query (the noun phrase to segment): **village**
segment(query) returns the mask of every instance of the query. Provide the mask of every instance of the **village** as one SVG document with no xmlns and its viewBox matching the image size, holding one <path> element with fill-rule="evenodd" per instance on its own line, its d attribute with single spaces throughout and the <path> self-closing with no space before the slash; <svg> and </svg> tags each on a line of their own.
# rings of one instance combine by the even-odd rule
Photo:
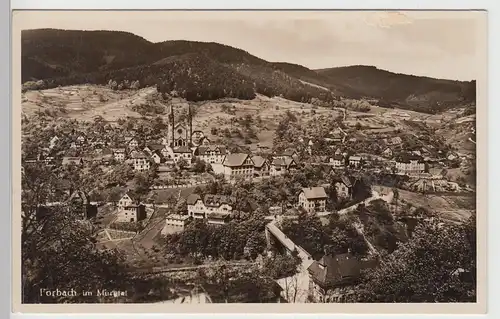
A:
<svg viewBox="0 0 500 319">
<path fill-rule="evenodd" d="M 179 272 L 211 263 L 211 258 L 225 253 L 200 253 L 199 247 L 190 247 L 189 258 L 179 257 L 179 251 L 160 247 L 203 224 L 216 230 L 258 219 L 264 222 L 243 240 L 244 249 L 235 251 L 226 260 L 238 260 L 237 255 L 253 262 L 257 256 L 272 256 L 277 245 L 280 251 L 300 258 L 300 270 L 296 275 L 294 297 L 284 296 L 285 302 L 328 302 L 344 300 L 347 289 L 356 279 L 363 267 L 373 267 L 377 250 L 364 233 L 359 220 L 351 237 L 362 236 L 365 248 L 356 258 L 348 248 L 337 254 L 309 251 L 289 238 L 291 226 L 281 226 L 285 222 L 295 221 L 305 214 L 326 221 L 333 216 L 348 215 L 374 205 L 386 205 L 391 214 L 402 214 L 404 201 L 406 214 L 420 207 L 410 200 L 399 199 L 400 193 L 423 198 L 429 194 L 473 194 L 475 188 L 462 180 L 451 180 L 447 172 L 471 161 L 471 157 L 449 149 L 436 149 L 431 143 L 410 149 L 403 139 L 404 134 L 390 136 L 395 130 L 372 129 L 380 133 L 377 154 L 371 154 L 369 150 L 353 152 L 361 141 L 359 137 L 360 123 L 346 128 L 338 118 L 339 125 L 331 131 L 312 138 L 301 136 L 293 140 L 293 123 L 280 122 L 282 138 L 274 137 L 278 147 L 271 148 L 257 144 L 251 150 L 209 139 L 210 132 L 204 132 L 193 127 L 193 116 L 190 105 L 181 110 L 183 117 L 170 105 L 166 124 L 161 122 L 155 138 L 149 138 L 128 123 L 121 123 L 128 134 L 114 133 L 115 128 L 97 117 L 86 131 L 78 129 L 78 122 L 71 122 L 64 129 L 43 131 L 30 145 L 30 152 L 23 157 L 22 174 L 28 174 L 41 165 L 58 172 L 57 190 L 51 193 L 46 202 L 37 206 L 36 218 L 43 218 L 55 207 L 71 204 L 71 208 L 79 212 L 82 219 L 95 227 L 99 247 L 106 249 L 120 248 L 128 254 L 130 264 L 147 272 Z M 349 270 L 338 278 L 330 278 L 337 268 Z M 290 285 L 277 279 L 282 291 Z M 288 110 L 284 119 L 293 122 L 293 116 Z M 258 242 L 255 247 L 247 247 L 252 240 Z M 298 299 L 298 288 L 304 293 Z"/>
</svg>

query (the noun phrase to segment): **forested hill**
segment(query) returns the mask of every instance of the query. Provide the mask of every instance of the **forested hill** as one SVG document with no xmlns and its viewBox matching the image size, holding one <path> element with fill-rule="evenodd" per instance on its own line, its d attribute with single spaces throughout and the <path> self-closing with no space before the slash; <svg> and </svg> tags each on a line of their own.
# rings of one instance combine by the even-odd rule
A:
<svg viewBox="0 0 500 319">
<path fill-rule="evenodd" d="M 379 69 L 373 66 L 367 66 L 360 65 L 356 66 L 341 67 L 317 70 L 317 73 L 323 76 L 327 79 L 328 83 L 333 86 L 342 86 L 344 91 L 349 93 L 352 97 L 360 97 L 367 96 L 379 99 L 382 106 L 392 105 L 393 106 L 413 106 L 418 109 L 445 109 L 452 107 L 461 102 L 468 103 L 473 103 L 476 99 L 476 81 L 465 82 L 439 79 L 427 77 L 395 73 Z"/>
<path fill-rule="evenodd" d="M 383 106 L 409 107 L 432 112 L 462 103 L 475 95 L 475 83 L 448 81 L 397 74 L 369 67 L 358 67 L 338 68 L 316 71 L 297 64 L 268 62 L 240 49 L 216 43 L 197 42 L 180 40 L 154 43 L 131 33 L 115 31 L 91 31 L 39 29 L 22 31 L 22 82 L 39 81 L 35 84 L 26 85 L 24 89 L 39 89 L 65 85 L 90 83 L 95 84 L 105 84 L 111 81 L 139 81 L 139 87 L 155 85 L 165 92 L 175 91 L 190 100 L 214 99 L 226 96 L 250 99 L 258 93 L 270 96 L 279 96 L 296 101 L 309 102 L 314 98 L 328 103 L 341 97 L 354 98 L 366 97 L 381 100 Z"/>
</svg>

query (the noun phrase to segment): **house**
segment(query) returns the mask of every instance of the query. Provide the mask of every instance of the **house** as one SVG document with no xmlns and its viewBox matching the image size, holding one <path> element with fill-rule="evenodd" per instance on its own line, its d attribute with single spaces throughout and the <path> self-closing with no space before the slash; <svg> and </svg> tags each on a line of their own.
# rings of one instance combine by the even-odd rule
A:
<svg viewBox="0 0 500 319">
<path fill-rule="evenodd" d="M 270 166 L 268 162 L 264 157 L 260 156 L 252 156 L 252 158 L 251 158 L 254 163 L 254 174 L 253 172 L 254 177 L 266 177 L 270 176 Z"/>
<path fill-rule="evenodd" d="M 206 146 L 210 145 L 211 142 L 209 138 L 205 136 L 201 138 L 200 141 L 200 145 L 202 145 Z"/>
<path fill-rule="evenodd" d="M 182 159 L 186 160 L 188 165 L 186 166 L 191 166 L 192 154 L 192 150 L 187 146 L 177 146 L 179 147 L 175 147 L 172 149 L 174 157 L 173 158 L 174 162 L 177 163 Z"/>
<path fill-rule="evenodd" d="M 49 143 L 49 147 L 50 149 L 54 148 L 58 141 L 59 141 L 59 137 L 58 136 L 54 136 L 50 139 Z"/>
<path fill-rule="evenodd" d="M 113 155 L 116 161 L 123 162 L 125 159 L 125 148 L 114 148 L 113 150 L 112 148 Z"/>
<path fill-rule="evenodd" d="M 284 174 L 297 168 L 297 165 L 294 159 L 290 157 L 277 157 L 279 158 L 274 158 L 271 164 L 270 175 L 273 176 L 279 176 Z"/>
<path fill-rule="evenodd" d="M 69 198 L 67 203 L 71 204 L 71 210 L 79 215 L 83 219 L 90 219 L 96 217 L 98 211 L 97 206 L 90 203 L 90 199 L 88 195 L 82 191 L 76 190 L 78 191 L 73 192 Z"/>
<path fill-rule="evenodd" d="M 341 142 L 343 141 L 344 136 L 340 130 L 334 130 L 329 133 L 329 135 L 332 141 L 336 143 Z"/>
<path fill-rule="evenodd" d="M 173 232 L 174 231 L 182 231 L 191 221 L 192 219 L 193 218 L 187 215 L 171 214 L 166 217 L 166 222 L 164 227 L 161 232 L 161 234 L 165 235 Z"/>
<path fill-rule="evenodd" d="M 72 143 L 71 141 L 69 148 L 72 149 L 76 149 L 77 148 L 77 144 L 74 140 Z"/>
<path fill-rule="evenodd" d="M 135 171 L 146 171 L 150 169 L 150 163 L 149 159 L 143 152 L 133 151 L 131 154 L 132 163 Z"/>
<path fill-rule="evenodd" d="M 332 302 L 344 302 L 347 294 L 351 291 L 349 288 L 356 284 L 359 279 L 362 266 L 356 257 L 349 253 L 335 255 L 325 254 L 319 261 L 315 261 L 308 267 L 309 279 L 309 295 L 313 302 L 327 303 Z"/>
<path fill-rule="evenodd" d="M 83 144 L 86 140 L 85 136 L 82 134 L 83 135 L 79 135 L 76 139 L 76 142 L 79 144 Z"/>
<path fill-rule="evenodd" d="M 396 169 L 399 173 L 410 174 L 416 174 L 425 172 L 425 163 L 422 157 L 420 156 L 409 154 L 404 154 L 396 157 Z"/>
<path fill-rule="evenodd" d="M 360 156 L 350 156 L 348 162 L 349 160 L 349 166 L 355 168 L 360 168 L 362 166 L 363 162 L 363 158 Z"/>
<path fill-rule="evenodd" d="M 164 147 L 164 145 L 160 144 L 148 144 L 144 149 L 143 151 L 147 154 L 151 156 L 151 155 L 157 151 L 162 151 Z"/>
<path fill-rule="evenodd" d="M 343 156 L 341 155 L 334 155 L 334 156 L 329 158 L 329 164 L 336 168 L 344 167 L 345 165 L 345 160 Z"/>
<path fill-rule="evenodd" d="M 401 144 L 402 142 L 402 141 L 401 137 L 397 137 L 399 136 L 387 139 L 384 139 L 384 142 L 389 146 L 396 146 Z"/>
<path fill-rule="evenodd" d="M 383 156 L 387 158 L 392 158 L 393 156 L 393 152 L 388 146 L 382 153 Z"/>
<path fill-rule="evenodd" d="M 282 152 L 276 152 L 273 157 L 274 159 L 279 158 L 290 158 L 294 159 L 298 157 L 298 156 L 297 152 L 293 149 L 291 148 L 289 148 Z"/>
<path fill-rule="evenodd" d="M 79 157 L 63 157 L 62 162 L 62 164 L 63 166 L 72 165 L 82 166 L 84 163 L 83 158 Z"/>
<path fill-rule="evenodd" d="M 152 159 L 154 163 L 159 164 L 167 162 L 161 151 L 154 151 L 151 155 L 151 159 Z"/>
<path fill-rule="evenodd" d="M 333 182 L 333 187 L 335 187 L 336 193 L 339 200 L 351 198 L 352 195 L 353 183 L 350 178 L 344 175 L 343 175 L 338 178 L 336 178 Z"/>
<path fill-rule="evenodd" d="M 228 213 L 210 213 L 207 218 L 207 220 L 208 224 L 215 225 L 222 225 L 227 224 L 230 220 L 230 214 Z"/>
<path fill-rule="evenodd" d="M 118 208 L 121 209 L 126 206 L 130 206 L 137 202 L 137 200 L 129 193 L 125 193 L 118 202 Z"/>
<path fill-rule="evenodd" d="M 208 146 L 203 146 L 203 145 L 197 147 L 194 152 L 194 156 L 206 162 L 206 163 L 215 164 L 221 164 L 224 160 L 225 157 L 228 152 L 225 146 L 218 145 Z"/>
<path fill-rule="evenodd" d="M 238 178 L 248 179 L 252 179 L 254 167 L 254 163 L 249 155 L 244 153 L 234 153 L 230 154 L 227 154 L 224 159 L 222 164 L 223 166 L 223 173 L 226 179 L 226 180 L 233 181 Z"/>
<path fill-rule="evenodd" d="M 328 197 L 323 187 L 311 187 L 307 188 L 303 188 L 299 195 L 298 200 L 298 205 L 308 212 L 312 213 L 315 212 L 320 212 L 325 211 L 326 205 L 326 201 Z"/>
<path fill-rule="evenodd" d="M 145 205 L 141 204 L 129 204 L 131 205 L 122 206 L 117 215 L 117 217 L 116 221 L 119 222 L 138 222 L 143 220 L 146 219 L 147 215 Z"/>
<path fill-rule="evenodd" d="M 109 165 L 112 161 L 114 158 L 113 152 L 111 149 L 107 148 L 104 148 L 99 155 L 93 158 L 94 161 L 105 165 Z"/>
<path fill-rule="evenodd" d="M 335 155 L 342 155 L 342 152 L 340 148 L 337 148 L 334 154 Z"/>
<path fill-rule="evenodd" d="M 132 137 L 133 138 L 129 138 L 126 142 L 126 143 L 129 148 L 130 149 L 134 149 L 138 148 L 139 144 L 138 140 L 136 138 Z"/>
<path fill-rule="evenodd" d="M 233 209 L 234 201 L 233 199 L 227 196 L 207 194 L 203 198 L 197 194 L 192 194 L 187 197 L 188 216 L 189 216 L 195 219 L 208 219 L 210 215 L 214 214 L 225 215 L 229 217 Z M 226 220 L 225 216 L 222 220 Z"/>
</svg>

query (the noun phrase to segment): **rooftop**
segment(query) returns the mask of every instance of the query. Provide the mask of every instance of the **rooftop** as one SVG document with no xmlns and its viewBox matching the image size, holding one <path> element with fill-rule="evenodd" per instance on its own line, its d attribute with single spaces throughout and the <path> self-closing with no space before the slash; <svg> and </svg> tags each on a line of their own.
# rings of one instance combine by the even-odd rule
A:
<svg viewBox="0 0 500 319">
<path fill-rule="evenodd" d="M 246 160 L 249 156 L 248 154 L 244 153 L 233 153 L 225 156 L 223 163 L 224 166 L 234 167 L 238 167 L 243 165 Z"/>
<path fill-rule="evenodd" d="M 172 214 L 169 215 L 165 218 L 168 219 L 172 219 L 182 221 L 189 219 L 191 217 L 188 215 Z"/>
<path fill-rule="evenodd" d="M 190 148 L 186 146 L 180 146 L 182 147 L 177 147 L 173 149 L 173 152 L 176 153 L 190 153 L 192 152 Z"/>
<path fill-rule="evenodd" d="M 319 261 L 315 261 L 309 266 L 308 271 L 311 275 L 314 281 L 322 286 L 331 287 L 350 279 L 358 279 L 360 272 L 360 264 L 357 258 L 349 253 L 332 256 L 333 255 L 324 255 Z"/>
<path fill-rule="evenodd" d="M 296 162 L 292 159 L 293 158 L 287 157 L 283 158 L 277 158 L 273 159 L 272 164 L 272 165 L 277 166 L 281 166 L 288 167 Z"/>
<path fill-rule="evenodd" d="M 303 188 L 302 191 L 303 191 L 306 198 L 309 199 L 326 199 L 327 197 L 325 190 L 323 187 L 311 187 L 307 188 Z"/>
<path fill-rule="evenodd" d="M 260 156 L 253 156 L 252 159 L 253 163 L 254 161 L 254 166 L 259 168 L 263 166 L 266 161 L 266 159 L 264 157 Z"/>
</svg>

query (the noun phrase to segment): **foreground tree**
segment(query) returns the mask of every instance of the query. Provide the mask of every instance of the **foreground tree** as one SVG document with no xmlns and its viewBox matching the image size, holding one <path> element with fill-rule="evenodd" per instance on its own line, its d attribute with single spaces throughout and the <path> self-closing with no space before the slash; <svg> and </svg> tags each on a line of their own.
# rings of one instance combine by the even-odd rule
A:
<svg viewBox="0 0 500 319">
<path fill-rule="evenodd" d="M 459 225 L 448 225 L 434 221 L 426 221 L 426 224 L 417 226 L 410 241 L 401 245 L 397 250 L 384 258 L 380 267 L 366 274 L 365 281 L 356 291 L 352 302 L 476 302 L 476 222 L 475 217 L 471 217 L 466 223 Z"/>
</svg>

